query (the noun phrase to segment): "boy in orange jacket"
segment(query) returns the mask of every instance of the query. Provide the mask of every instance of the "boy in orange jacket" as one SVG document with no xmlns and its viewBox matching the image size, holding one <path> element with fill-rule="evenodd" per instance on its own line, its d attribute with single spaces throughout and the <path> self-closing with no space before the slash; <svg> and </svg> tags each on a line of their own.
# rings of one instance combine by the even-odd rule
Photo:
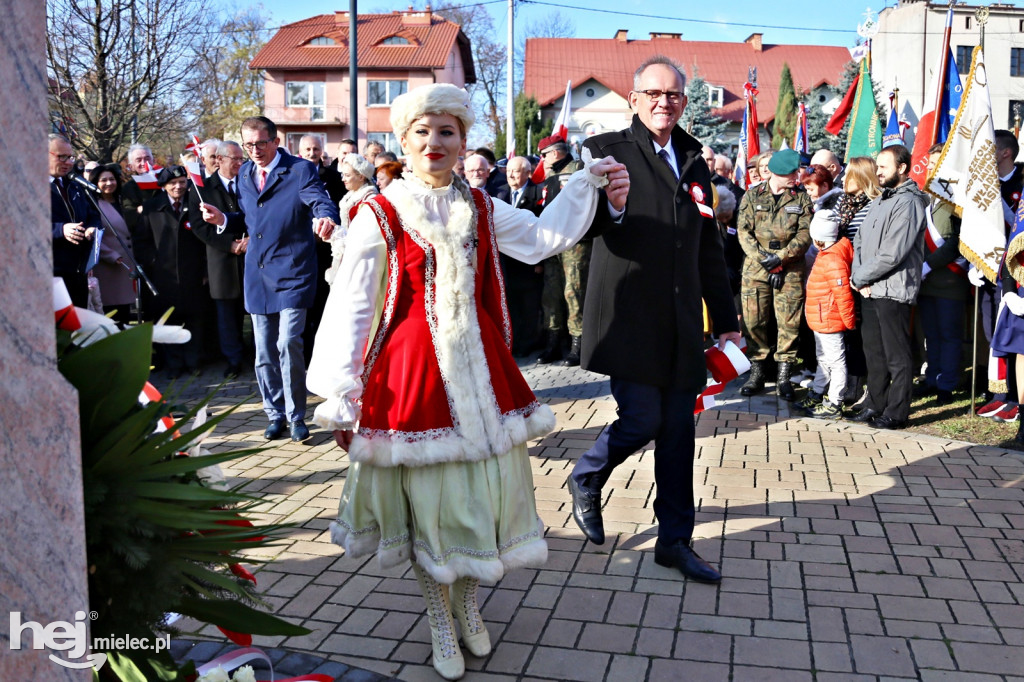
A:
<svg viewBox="0 0 1024 682">
<path fill-rule="evenodd" d="M 854 254 L 853 246 L 846 237 L 838 238 L 838 222 L 832 211 L 822 210 L 814 214 L 810 227 L 811 238 L 819 250 L 806 284 L 805 315 L 808 326 L 814 333 L 818 368 L 808 397 L 800 403 L 810 416 L 831 419 L 842 419 L 841 407 L 847 383 L 847 374 L 843 331 L 855 328 L 856 323 L 854 301 L 850 283 L 851 266 Z"/>
</svg>

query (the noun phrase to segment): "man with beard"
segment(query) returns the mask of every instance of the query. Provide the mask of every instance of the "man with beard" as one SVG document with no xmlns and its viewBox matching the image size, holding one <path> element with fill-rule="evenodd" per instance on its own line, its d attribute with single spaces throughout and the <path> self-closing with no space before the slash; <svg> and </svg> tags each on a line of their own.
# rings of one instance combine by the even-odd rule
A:
<svg viewBox="0 0 1024 682">
<path fill-rule="evenodd" d="M 910 313 L 920 288 L 924 249 L 923 239 L 929 202 L 927 197 L 909 177 L 912 156 L 905 146 L 895 145 L 882 149 L 877 158 L 877 175 L 883 191 L 880 197 L 870 204 L 864 221 L 854 240 L 855 251 L 851 275 L 851 286 L 862 295 L 862 334 L 867 367 L 868 398 L 864 407 L 854 420 L 889 429 L 902 428 L 907 423 L 912 393 L 912 354 L 910 338 Z"/>
</svg>

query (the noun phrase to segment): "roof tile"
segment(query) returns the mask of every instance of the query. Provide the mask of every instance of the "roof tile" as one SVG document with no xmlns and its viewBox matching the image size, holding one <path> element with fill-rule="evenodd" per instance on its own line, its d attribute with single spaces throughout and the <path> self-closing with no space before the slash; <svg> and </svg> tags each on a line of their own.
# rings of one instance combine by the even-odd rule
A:
<svg viewBox="0 0 1024 682">
<path fill-rule="evenodd" d="M 526 41 L 524 91 L 534 96 L 543 107 L 563 96 L 567 80 L 578 86 L 593 78 L 625 98 L 632 87 L 632 76 L 637 66 L 650 56 L 662 54 L 676 61 L 692 77 L 694 65 L 706 82 L 725 89 L 724 106 L 715 112 L 727 120 L 740 121 L 743 113 L 743 87 L 749 66 L 757 66 L 759 95 L 756 101 L 761 122 L 773 120 L 783 63 L 788 63 L 797 89 L 809 90 L 822 84 L 838 86 L 845 66 L 850 60 L 849 50 L 845 47 L 765 44 L 762 51 L 756 51 L 750 44 L 702 41 L 684 41 L 674 38 L 656 38 L 649 40 L 534 38 Z"/>
</svg>

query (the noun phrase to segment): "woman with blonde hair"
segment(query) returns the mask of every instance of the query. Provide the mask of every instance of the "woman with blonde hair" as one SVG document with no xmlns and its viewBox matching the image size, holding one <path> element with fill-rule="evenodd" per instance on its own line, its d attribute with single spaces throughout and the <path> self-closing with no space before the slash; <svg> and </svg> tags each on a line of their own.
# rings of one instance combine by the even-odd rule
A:
<svg viewBox="0 0 1024 682">
<path fill-rule="evenodd" d="M 838 221 L 839 237 L 845 237 L 854 243 L 855 236 L 867 213 L 867 205 L 881 194 L 881 190 L 876 173 L 877 169 L 875 161 L 869 157 L 854 157 L 849 160 L 844 177 L 844 194 L 840 196 L 835 208 L 835 216 Z M 857 323 L 855 328 L 843 332 L 846 346 L 847 376 L 847 387 L 844 403 L 860 403 L 866 394 L 866 389 L 862 390 L 867 371 L 862 342 L 860 326 L 861 312 L 861 297 L 855 290 L 853 293 Z"/>
<path fill-rule="evenodd" d="M 882 193 L 877 176 L 877 167 L 875 161 L 869 157 L 855 157 L 849 160 L 844 177 L 844 195 L 840 197 L 835 208 L 839 222 L 840 236 L 844 236 L 852 241 L 865 217 L 867 204 Z"/>
<path fill-rule="evenodd" d="M 510 353 L 511 334 L 497 252 L 534 264 L 569 247 L 583 237 L 597 210 L 623 210 L 629 185 L 625 167 L 609 158 L 588 163 L 587 169 L 574 175 L 540 217 L 493 200 L 452 173 L 475 118 L 468 93 L 450 84 L 432 84 L 409 91 L 392 101 L 390 120 L 412 170 L 360 206 L 347 234 L 346 251 L 328 300 L 307 378 L 308 389 L 326 399 L 315 411 L 314 422 L 332 432 L 351 458 L 336 522 L 331 524 L 331 539 L 353 557 L 376 553 L 382 568 L 410 561 L 426 601 L 435 670 L 445 679 L 459 679 L 466 669 L 453 624 L 458 621 L 465 647 L 476 657 L 490 653 L 490 636 L 481 619 L 476 594 L 480 581 L 496 582 L 511 568 L 543 565 L 547 554 L 543 525 L 536 512 L 526 441 L 548 433 L 556 424 L 551 410 L 536 400 Z"/>
</svg>

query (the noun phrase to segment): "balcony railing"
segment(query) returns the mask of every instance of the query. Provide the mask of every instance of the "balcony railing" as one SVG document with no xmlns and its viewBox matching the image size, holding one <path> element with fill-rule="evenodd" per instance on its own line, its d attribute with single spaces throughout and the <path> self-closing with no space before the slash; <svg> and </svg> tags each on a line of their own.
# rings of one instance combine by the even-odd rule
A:
<svg viewBox="0 0 1024 682">
<path fill-rule="evenodd" d="M 278 124 L 289 124 L 310 123 L 331 125 L 332 124 L 348 124 L 348 107 L 333 105 L 326 106 L 280 107 L 266 107 L 264 115 Z"/>
</svg>

